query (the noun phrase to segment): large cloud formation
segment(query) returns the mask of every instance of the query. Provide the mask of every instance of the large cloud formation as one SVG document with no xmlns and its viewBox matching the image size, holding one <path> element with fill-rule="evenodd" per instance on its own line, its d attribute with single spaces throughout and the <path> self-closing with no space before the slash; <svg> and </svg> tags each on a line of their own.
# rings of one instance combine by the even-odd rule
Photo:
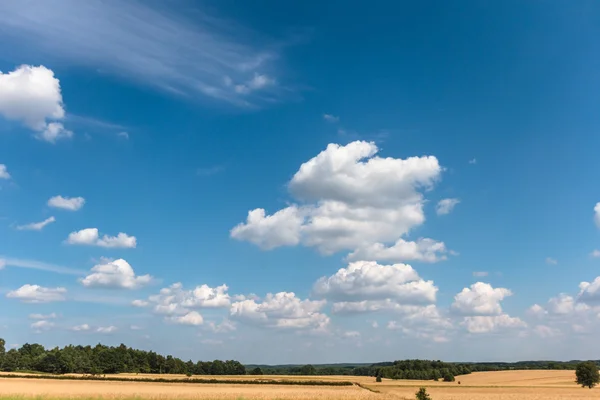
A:
<svg viewBox="0 0 600 400">
<path fill-rule="evenodd" d="M 424 222 L 425 218 L 423 209 L 425 200 L 422 192 L 431 188 L 440 177 L 442 169 L 435 156 L 411 157 L 406 159 L 377 157 L 378 148 L 373 142 L 355 141 L 344 146 L 331 144 L 322 152 L 302 165 L 288 184 L 289 193 L 299 202 L 269 215 L 261 208 L 251 210 L 245 223 L 241 223 L 231 230 L 231 236 L 236 239 L 248 241 L 268 250 L 282 246 L 302 245 L 315 248 L 323 254 L 330 254 L 345 250 L 355 251 L 354 260 L 363 254 L 392 261 L 414 260 L 437 261 L 436 253 L 446 251 L 445 246 L 430 239 L 408 247 L 399 239 Z"/>
</svg>

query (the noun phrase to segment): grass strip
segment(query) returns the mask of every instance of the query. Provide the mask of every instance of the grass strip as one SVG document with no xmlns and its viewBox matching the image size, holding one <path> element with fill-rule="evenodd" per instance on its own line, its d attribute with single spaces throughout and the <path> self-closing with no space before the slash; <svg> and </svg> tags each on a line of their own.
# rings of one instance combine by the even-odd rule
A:
<svg viewBox="0 0 600 400">
<path fill-rule="evenodd" d="M 86 376 L 77 377 L 73 376 L 47 375 L 30 375 L 9 374 L 5 375 L 0 375 L 0 378 L 5 379 L 17 378 L 24 379 L 42 379 L 65 380 L 88 381 L 136 382 L 177 383 L 200 384 L 229 384 L 252 385 L 286 385 L 309 386 L 351 386 L 354 384 L 349 381 L 304 381 L 261 379 L 252 380 L 224 379 L 201 379 L 197 378 L 179 379 L 153 378 L 130 378 L 108 377 Z"/>
</svg>

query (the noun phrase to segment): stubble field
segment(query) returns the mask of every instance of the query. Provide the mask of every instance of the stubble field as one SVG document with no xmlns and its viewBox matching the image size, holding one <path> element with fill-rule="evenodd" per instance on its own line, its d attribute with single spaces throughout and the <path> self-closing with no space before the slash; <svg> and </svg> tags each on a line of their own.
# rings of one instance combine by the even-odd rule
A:
<svg viewBox="0 0 600 400">
<path fill-rule="evenodd" d="M 238 384 L 200 384 L 136 382 L 136 378 L 157 378 L 157 375 L 148 375 L 120 374 L 119 378 L 130 378 L 132 382 L 117 382 L 11 378 L 7 379 L 0 379 L 0 399 L 24 399 L 33 397 L 54 399 L 89 398 L 120 399 L 207 399 L 224 400 L 228 399 L 269 400 L 275 399 L 312 400 L 330 399 L 349 400 L 371 400 L 414 399 L 414 394 L 420 386 L 426 387 L 433 400 L 518 400 L 600 399 L 600 389 L 583 389 L 574 383 L 574 371 L 502 371 L 500 372 L 483 372 L 457 377 L 461 384 L 428 381 L 388 380 L 378 383 L 371 377 L 327 376 L 318 377 L 262 376 L 258 377 L 242 376 L 218 377 L 224 379 L 264 379 L 287 380 L 351 381 L 360 385 L 336 387 L 318 386 L 248 385 Z M 172 379 L 176 377 L 170 375 L 166 378 Z M 181 380 L 186 376 L 179 376 Z M 201 377 L 209 379 L 215 377 Z"/>
</svg>

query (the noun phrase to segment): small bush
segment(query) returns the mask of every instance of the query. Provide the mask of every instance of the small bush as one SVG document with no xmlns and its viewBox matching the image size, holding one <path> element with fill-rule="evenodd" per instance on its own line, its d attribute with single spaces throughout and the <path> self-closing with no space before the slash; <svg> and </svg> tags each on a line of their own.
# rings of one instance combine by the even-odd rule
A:
<svg viewBox="0 0 600 400">
<path fill-rule="evenodd" d="M 376 382 L 382 382 L 382 380 L 381 376 L 377 376 L 376 378 Z"/>
<path fill-rule="evenodd" d="M 431 400 L 431 398 L 424 387 L 421 387 L 416 393 L 416 399 L 419 400 Z"/>
<path fill-rule="evenodd" d="M 192 373 L 191 372 L 187 372 L 186 375 L 189 379 L 190 378 L 192 377 Z"/>
</svg>

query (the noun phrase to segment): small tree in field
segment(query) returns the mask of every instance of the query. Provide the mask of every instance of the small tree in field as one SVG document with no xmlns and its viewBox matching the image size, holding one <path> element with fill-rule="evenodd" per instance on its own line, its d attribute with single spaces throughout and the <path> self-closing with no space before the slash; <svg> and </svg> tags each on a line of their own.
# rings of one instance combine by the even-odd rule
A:
<svg viewBox="0 0 600 400">
<path fill-rule="evenodd" d="M 382 382 L 382 380 L 381 376 L 378 375 L 376 378 L 376 382 Z"/>
<path fill-rule="evenodd" d="M 600 375 L 596 363 L 591 361 L 587 361 L 578 364 L 576 368 L 576 382 L 583 387 L 587 387 L 591 389 L 599 383 L 600 383 Z"/>
<path fill-rule="evenodd" d="M 193 374 L 191 373 L 193 372 L 188 371 L 187 373 L 186 371 L 186 376 L 189 378 L 191 378 Z"/>
<path fill-rule="evenodd" d="M 419 400 L 431 400 L 431 398 L 424 387 L 421 387 L 417 393 L 416 391 L 416 399 Z"/>
</svg>

